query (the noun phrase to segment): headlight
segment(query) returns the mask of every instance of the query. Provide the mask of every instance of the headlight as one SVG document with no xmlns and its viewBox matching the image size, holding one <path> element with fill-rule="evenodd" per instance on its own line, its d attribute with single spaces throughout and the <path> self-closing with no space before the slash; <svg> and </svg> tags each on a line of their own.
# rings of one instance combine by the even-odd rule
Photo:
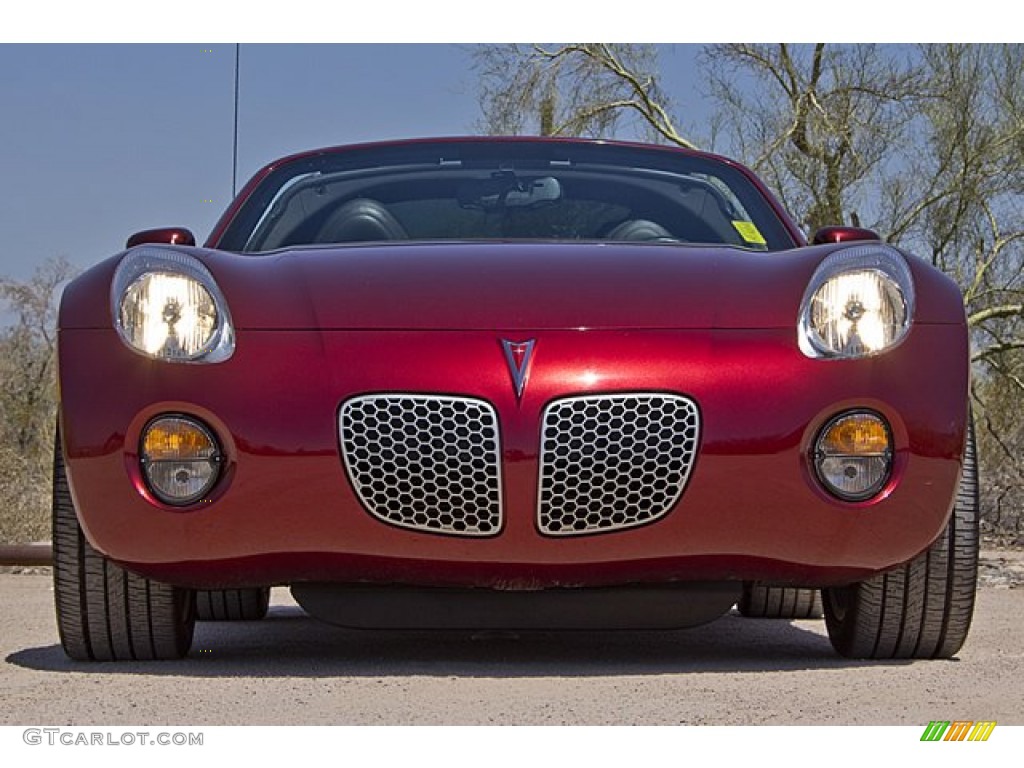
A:
<svg viewBox="0 0 1024 768">
<path fill-rule="evenodd" d="M 124 342 L 134 350 L 150 357 L 176 362 L 217 362 L 228 359 L 234 351 L 234 333 L 226 303 L 209 271 L 198 259 L 172 249 L 141 247 L 128 252 L 116 270 L 112 287 L 112 312 L 115 326 Z"/>
<path fill-rule="evenodd" d="M 884 245 L 873 244 L 847 248 L 834 252 L 819 265 L 806 290 L 801 304 L 798 335 L 800 348 L 808 357 L 845 358 L 864 357 L 880 353 L 898 344 L 908 332 L 913 314 L 914 293 L 912 276 L 904 258 L 897 250 Z"/>
</svg>

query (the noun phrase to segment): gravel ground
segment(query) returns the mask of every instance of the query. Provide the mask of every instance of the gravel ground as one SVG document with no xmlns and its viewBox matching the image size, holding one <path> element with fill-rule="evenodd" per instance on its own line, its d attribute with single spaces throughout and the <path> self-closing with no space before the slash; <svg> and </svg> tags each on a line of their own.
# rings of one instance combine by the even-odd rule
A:
<svg viewBox="0 0 1024 768">
<path fill-rule="evenodd" d="M 979 565 L 979 584 L 983 586 L 990 586 L 1016 588 L 1024 587 L 1024 550 L 1016 549 L 992 549 L 982 550 Z"/>
<path fill-rule="evenodd" d="M 821 621 L 755 621 L 731 614 L 705 627 L 675 632 L 484 633 L 348 631 L 314 622 L 295 606 L 286 590 L 275 589 L 270 616 L 262 623 L 200 624 L 190 657 L 179 662 L 86 665 L 69 661 L 59 648 L 53 617 L 51 585 L 46 569 L 0 575 L 5 625 L 0 641 L 0 724 L 118 725 L 227 724 L 828 724 L 920 725 L 934 719 L 996 720 L 1001 725 L 1024 725 L 1024 701 L 1019 688 L 1024 675 L 1024 588 L 1024 552 L 985 552 L 973 631 L 959 658 L 953 661 L 855 662 L 834 655 Z"/>
</svg>

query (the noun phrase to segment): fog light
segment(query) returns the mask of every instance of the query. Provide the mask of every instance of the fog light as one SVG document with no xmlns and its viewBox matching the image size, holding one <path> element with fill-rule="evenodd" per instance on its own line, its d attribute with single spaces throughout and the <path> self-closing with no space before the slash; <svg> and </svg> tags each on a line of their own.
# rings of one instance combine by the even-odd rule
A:
<svg viewBox="0 0 1024 768">
<path fill-rule="evenodd" d="M 818 477 L 829 492 L 845 501 L 861 501 L 877 495 L 889 478 L 892 462 L 892 449 L 890 431 L 886 422 L 879 415 L 864 411 L 843 413 L 832 419 L 819 434 L 814 449 L 814 462 Z"/>
<path fill-rule="evenodd" d="M 203 498 L 211 489 L 219 477 L 222 456 L 220 448 L 210 430 L 198 421 L 184 416 L 175 415 L 160 417 L 151 422 L 142 433 L 141 462 L 148 485 L 156 497 L 164 503 L 179 506 L 189 505 Z"/>
</svg>

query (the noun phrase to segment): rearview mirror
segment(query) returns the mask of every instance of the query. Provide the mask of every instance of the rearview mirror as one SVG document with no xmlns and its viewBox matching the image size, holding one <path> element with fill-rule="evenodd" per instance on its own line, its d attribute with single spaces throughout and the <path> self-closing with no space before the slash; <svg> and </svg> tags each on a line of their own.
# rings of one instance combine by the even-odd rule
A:
<svg viewBox="0 0 1024 768">
<path fill-rule="evenodd" d="M 126 248 L 131 248 L 143 244 L 169 244 L 191 246 L 196 246 L 195 237 L 191 231 L 186 228 L 178 227 L 150 229 L 138 232 L 129 237 L 126 244 Z"/>
<path fill-rule="evenodd" d="M 512 172 L 499 172 L 489 178 L 471 180 L 460 185 L 457 195 L 461 207 L 488 210 L 503 208 L 525 208 L 536 207 L 560 200 L 562 196 L 561 183 L 555 177 L 541 177 L 530 180 L 517 178 Z"/>
</svg>

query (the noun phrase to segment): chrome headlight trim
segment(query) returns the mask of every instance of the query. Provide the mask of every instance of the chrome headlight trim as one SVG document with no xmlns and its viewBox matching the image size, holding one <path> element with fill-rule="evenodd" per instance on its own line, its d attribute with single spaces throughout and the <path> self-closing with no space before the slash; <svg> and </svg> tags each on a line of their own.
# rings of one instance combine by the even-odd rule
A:
<svg viewBox="0 0 1024 768">
<path fill-rule="evenodd" d="M 111 287 L 111 317 L 121 339 L 132 351 L 147 357 L 174 363 L 206 364 L 225 361 L 233 355 L 235 344 L 235 333 L 227 303 L 209 269 L 196 257 L 169 247 L 140 246 L 127 252 L 115 271 Z M 207 337 L 194 351 L 185 351 L 175 354 L 168 350 L 166 344 L 160 349 L 152 350 L 141 344 L 131 327 L 132 321 L 125 304 L 129 291 L 146 280 L 162 278 L 191 281 L 209 296 L 214 312 L 212 326 Z M 173 322 L 168 322 L 168 327 L 173 330 Z"/>
<path fill-rule="evenodd" d="M 798 319 L 798 345 L 807 358 L 852 359 L 874 356 L 888 351 L 902 342 L 909 331 L 914 314 L 915 294 L 913 277 L 905 257 L 896 249 L 884 244 L 874 243 L 843 248 L 834 251 L 825 258 L 812 275 L 801 301 Z M 866 313 L 876 312 L 888 301 L 897 316 L 890 325 L 884 338 L 873 345 L 864 342 L 857 334 L 857 324 L 863 315 L 845 315 L 843 319 L 850 324 L 850 338 L 842 345 L 830 343 L 829 338 L 843 335 L 835 333 L 826 333 L 814 316 L 816 306 L 823 304 L 822 289 L 831 284 L 843 290 L 842 281 L 850 283 L 859 281 L 865 287 L 872 282 L 879 290 L 870 298 L 877 299 L 875 308 L 859 308 Z"/>
</svg>

